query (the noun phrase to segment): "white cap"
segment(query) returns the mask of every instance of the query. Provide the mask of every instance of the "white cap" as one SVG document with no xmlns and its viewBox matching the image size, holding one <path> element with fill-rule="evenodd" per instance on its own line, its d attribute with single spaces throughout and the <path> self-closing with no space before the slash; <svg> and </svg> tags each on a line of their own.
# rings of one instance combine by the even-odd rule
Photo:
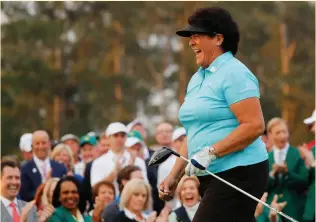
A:
<svg viewBox="0 0 316 222">
<path fill-rule="evenodd" d="M 19 146 L 21 151 L 29 152 L 32 151 L 32 134 L 30 133 L 26 133 L 21 136 Z"/>
<path fill-rule="evenodd" d="M 316 110 L 313 111 L 315 112 L 313 112 L 311 117 L 305 119 L 304 122 L 305 124 L 309 125 L 315 122 L 316 122 Z"/>
<path fill-rule="evenodd" d="M 122 132 L 126 133 L 127 135 L 127 129 L 125 125 L 119 122 L 116 122 L 109 124 L 107 128 L 105 134 L 106 132 L 106 136 L 110 136 L 117 133 Z"/>
<path fill-rule="evenodd" d="M 132 122 L 127 125 L 127 129 L 129 133 L 135 125 L 139 124 L 143 125 L 141 121 L 138 119 L 134 119 Z"/>
<path fill-rule="evenodd" d="M 179 138 L 184 135 L 186 135 L 186 131 L 185 128 L 181 127 L 176 129 L 175 129 L 172 136 L 172 140 L 173 142 Z"/>
<path fill-rule="evenodd" d="M 134 137 L 129 137 L 126 139 L 125 146 L 126 147 L 130 147 L 138 143 L 140 143 L 143 147 L 143 141 L 138 138 Z"/>
</svg>

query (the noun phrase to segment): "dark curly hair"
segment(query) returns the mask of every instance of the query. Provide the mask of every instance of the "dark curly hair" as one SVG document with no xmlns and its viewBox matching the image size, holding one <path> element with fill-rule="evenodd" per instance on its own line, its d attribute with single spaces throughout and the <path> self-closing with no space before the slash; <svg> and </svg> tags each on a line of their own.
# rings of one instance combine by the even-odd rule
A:
<svg viewBox="0 0 316 222">
<path fill-rule="evenodd" d="M 58 181 L 58 182 L 54 191 L 53 196 L 53 206 L 56 208 L 60 206 L 61 204 L 60 200 L 59 200 L 61 188 L 62 183 L 65 182 L 70 181 L 68 182 L 73 182 L 77 188 L 79 196 L 80 194 L 80 184 L 78 180 L 75 177 L 71 176 L 67 176 L 62 178 Z M 79 198 L 80 200 L 81 202 L 81 198 Z M 78 205 L 79 207 L 79 204 Z"/>
<path fill-rule="evenodd" d="M 218 7 L 209 7 L 207 8 L 201 8 L 196 10 L 196 12 L 188 18 L 188 23 L 193 26 L 201 27 L 209 31 L 211 37 L 215 36 L 211 34 L 215 32 L 224 36 L 224 40 L 222 44 L 222 49 L 223 47 L 224 52 L 231 51 L 234 56 L 237 53 L 239 40 L 240 40 L 240 36 L 238 27 L 236 23 L 228 11 L 222 8 Z"/>
</svg>

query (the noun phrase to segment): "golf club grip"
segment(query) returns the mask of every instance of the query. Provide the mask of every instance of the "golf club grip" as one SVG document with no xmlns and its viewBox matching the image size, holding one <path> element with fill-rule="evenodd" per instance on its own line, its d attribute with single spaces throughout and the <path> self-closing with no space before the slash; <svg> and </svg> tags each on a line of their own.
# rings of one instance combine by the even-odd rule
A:
<svg viewBox="0 0 316 222">
<path fill-rule="evenodd" d="M 251 198 L 259 203 L 260 203 L 284 217 L 293 222 L 300 222 L 298 221 L 284 213 L 272 207 L 268 204 L 255 197 L 243 190 L 232 184 L 218 176 L 207 170 L 205 172 L 226 184 L 235 189 L 239 191 L 247 196 Z M 185 160 L 186 162 L 190 163 L 190 160 L 180 155 L 179 155 L 181 159 Z"/>
</svg>

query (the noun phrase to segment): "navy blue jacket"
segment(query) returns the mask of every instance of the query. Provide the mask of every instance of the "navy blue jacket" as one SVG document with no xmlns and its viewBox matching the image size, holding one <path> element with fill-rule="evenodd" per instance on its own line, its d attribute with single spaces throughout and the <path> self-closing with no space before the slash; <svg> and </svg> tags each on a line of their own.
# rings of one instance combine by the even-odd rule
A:
<svg viewBox="0 0 316 222">
<path fill-rule="evenodd" d="M 33 200 L 37 189 L 40 184 L 42 183 L 41 176 L 40 172 L 35 163 L 33 159 L 25 163 L 21 168 L 21 184 L 20 195 L 21 199 L 28 202 Z M 67 172 L 65 166 L 53 160 L 50 160 L 50 163 L 52 171 L 52 177 L 56 177 L 60 178 L 64 176 Z"/>
</svg>

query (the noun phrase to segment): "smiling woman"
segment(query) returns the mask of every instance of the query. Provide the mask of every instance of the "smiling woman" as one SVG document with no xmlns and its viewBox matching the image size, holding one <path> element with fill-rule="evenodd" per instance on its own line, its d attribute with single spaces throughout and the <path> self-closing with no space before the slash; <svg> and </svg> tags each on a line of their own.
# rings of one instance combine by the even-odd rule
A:
<svg viewBox="0 0 316 222">
<path fill-rule="evenodd" d="M 254 221 L 254 213 L 257 203 L 233 188 L 227 186 L 214 177 L 207 175 L 205 169 L 230 182 L 259 199 L 263 193 L 268 180 L 268 156 L 265 146 L 260 137 L 264 130 L 264 121 L 259 100 L 260 94 L 258 81 L 253 73 L 240 61 L 236 57 L 240 36 L 237 24 L 228 11 L 220 7 L 200 8 L 188 18 L 188 27 L 176 32 L 179 36 L 188 38 L 190 46 L 196 56 L 196 64 L 200 66 L 189 82 L 185 99 L 179 111 L 179 119 L 187 132 L 187 138 L 180 150 L 181 155 L 190 159 L 189 164 L 178 158 L 170 173 L 159 187 L 159 194 L 161 198 L 167 200 L 174 195 L 174 189 L 184 168 L 187 176 L 196 175 L 200 183 L 199 189 L 202 199 L 193 220 L 195 222 L 219 221 L 223 222 L 238 221 Z"/>
<path fill-rule="evenodd" d="M 148 211 L 152 207 L 151 188 L 147 182 L 142 179 L 132 179 L 125 185 L 121 195 L 120 204 L 120 208 L 123 209 L 120 213 L 116 218 L 115 221 L 126 222 L 136 222 L 134 221 L 143 222 L 154 222 L 156 218 L 156 212 L 152 212 L 149 216 L 145 214 L 146 209 Z"/>
<path fill-rule="evenodd" d="M 182 221 L 192 221 L 193 218 L 197 210 L 200 203 L 200 197 L 198 189 L 199 187 L 199 183 L 198 179 L 194 176 L 189 177 L 189 176 L 184 175 L 186 176 L 183 176 L 178 185 L 177 190 L 177 195 L 181 202 L 182 206 L 170 214 L 168 218 L 168 222 L 175 222 L 179 221 L 178 218 Z"/>
<path fill-rule="evenodd" d="M 76 178 L 72 176 L 68 176 L 63 178 L 58 182 L 54 191 L 53 200 L 53 204 L 56 209 L 52 216 L 50 217 L 49 222 L 79 222 L 77 221 L 84 222 L 89 222 L 93 219 L 89 216 L 83 216 L 80 212 L 78 207 L 80 199 L 80 185 Z"/>
</svg>

